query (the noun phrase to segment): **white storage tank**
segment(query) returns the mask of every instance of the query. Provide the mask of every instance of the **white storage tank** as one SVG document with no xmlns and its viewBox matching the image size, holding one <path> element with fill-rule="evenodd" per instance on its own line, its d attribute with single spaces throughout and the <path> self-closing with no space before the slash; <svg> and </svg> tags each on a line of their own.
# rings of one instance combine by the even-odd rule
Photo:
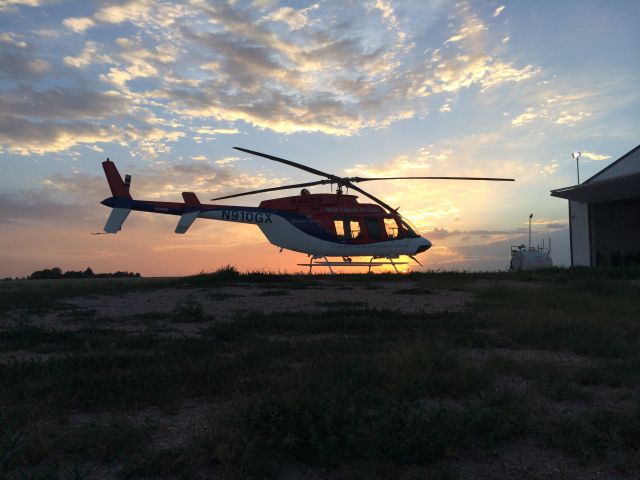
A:
<svg viewBox="0 0 640 480">
<path fill-rule="evenodd" d="M 523 245 L 511 247 L 511 255 L 510 270 L 531 270 L 543 268 L 549 268 L 553 266 L 553 263 L 550 254 L 550 248 L 546 249 L 538 247 L 530 247 L 528 248 Z"/>
</svg>

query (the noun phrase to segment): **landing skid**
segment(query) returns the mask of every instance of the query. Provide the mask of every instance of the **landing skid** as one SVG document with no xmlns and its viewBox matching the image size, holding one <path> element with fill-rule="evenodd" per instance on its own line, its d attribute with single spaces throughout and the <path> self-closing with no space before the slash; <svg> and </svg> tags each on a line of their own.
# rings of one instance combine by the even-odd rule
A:
<svg viewBox="0 0 640 480">
<path fill-rule="evenodd" d="M 326 256 L 312 256 L 310 263 L 296 264 L 299 266 L 309 267 L 309 272 L 307 273 L 311 275 L 313 267 L 325 267 L 329 268 L 330 273 L 335 273 L 331 267 L 368 267 L 368 273 L 370 273 L 372 267 L 387 265 L 393 265 L 396 273 L 400 273 L 397 267 L 399 265 L 406 265 L 410 262 L 402 262 L 394 261 L 393 258 L 387 257 L 372 257 L 367 263 L 366 261 L 354 262 L 349 258 L 345 258 L 345 261 L 329 261 Z M 381 262 L 373 261 L 380 258 L 385 258 L 389 261 L 379 261 Z M 319 260 L 324 258 L 324 261 Z"/>
</svg>

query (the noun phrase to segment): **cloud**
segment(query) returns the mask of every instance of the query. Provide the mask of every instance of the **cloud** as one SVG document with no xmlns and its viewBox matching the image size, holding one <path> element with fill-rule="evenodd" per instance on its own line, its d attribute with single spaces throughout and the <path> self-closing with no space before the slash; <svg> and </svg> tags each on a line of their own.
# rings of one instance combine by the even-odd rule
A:
<svg viewBox="0 0 640 480">
<path fill-rule="evenodd" d="M 7 42 L 5 37 L 2 48 L 0 50 L 0 78 L 7 78 L 21 81 L 41 78 L 44 75 L 51 69 L 50 63 L 42 59 L 35 56 L 35 51 L 20 42 L 11 41 Z M 8 38 L 13 39 L 10 35 Z"/>
<path fill-rule="evenodd" d="M 5 11 L 10 11 L 15 8 L 19 6 L 23 6 L 36 7 L 41 5 L 46 2 L 42 0 L 0 0 L 0 12 Z"/>
<path fill-rule="evenodd" d="M 481 237 L 489 237 L 509 235 L 521 235 L 526 230 L 523 228 L 500 230 L 487 230 L 483 229 L 471 230 L 448 230 L 444 228 L 436 228 L 425 233 L 426 238 L 441 239 L 452 237 L 468 237 L 472 236 Z"/>
<path fill-rule="evenodd" d="M 69 120 L 104 118 L 124 113 L 128 108 L 127 99 L 118 93 L 111 91 L 104 92 L 78 88 L 65 88 L 59 87 L 41 91 L 25 86 L 23 86 L 15 90 L 0 94 L 0 109 L 6 115 L 12 115 L 16 117 L 28 118 Z"/>
<path fill-rule="evenodd" d="M 88 123 L 78 122 L 72 123 L 66 122 L 62 123 L 52 122 L 35 122 L 21 118 L 2 115 L 0 119 L 0 143 L 7 146 L 9 152 L 20 155 L 28 155 L 33 154 L 42 155 L 48 153 L 64 151 L 75 145 L 85 143 L 94 144 L 98 142 L 108 142 L 121 140 L 118 130 L 113 127 L 103 127 Z"/>
<path fill-rule="evenodd" d="M 560 165 L 557 161 L 556 162 L 555 160 L 550 163 L 546 165 L 542 166 L 541 166 L 537 164 L 536 166 L 540 167 L 540 173 L 542 177 L 544 177 L 552 175 L 556 172 Z"/>
<path fill-rule="evenodd" d="M 209 135 L 223 134 L 224 135 L 231 135 L 240 133 L 239 129 L 233 128 L 212 128 L 205 127 L 201 128 L 197 128 L 196 131 L 198 133 Z"/>
<path fill-rule="evenodd" d="M 591 116 L 591 112 L 578 111 L 576 112 L 570 112 L 565 110 L 565 111 L 560 112 L 558 116 L 555 121 L 556 124 L 572 126 Z"/>
<path fill-rule="evenodd" d="M 549 223 L 545 225 L 547 226 L 546 227 L 551 230 L 555 230 L 565 228 L 567 227 L 566 223 Z"/>
<path fill-rule="evenodd" d="M 451 105 L 448 101 L 447 103 L 444 103 L 439 109 L 440 112 L 442 113 L 451 112 Z"/>
<path fill-rule="evenodd" d="M 221 159 L 215 161 L 215 163 L 222 166 L 234 164 L 237 161 L 242 160 L 238 157 L 232 156 L 228 156 Z"/>
<path fill-rule="evenodd" d="M 476 85 L 483 90 L 529 79 L 540 71 L 532 65 L 518 65 L 476 46 L 486 43 L 487 28 L 474 14 L 466 14 L 461 25 L 453 27 L 437 61 L 437 54 L 416 51 L 406 13 L 383 0 L 367 4 L 329 5 L 320 9 L 315 4 L 305 8 L 253 6 L 240 2 L 194 2 L 176 5 L 140 0 L 102 3 L 91 15 L 66 18 L 64 26 L 80 34 L 94 27 L 132 23 L 132 32 L 109 45 L 93 39 L 84 43 L 80 51 L 68 52 L 57 66 L 38 59 L 33 49 L 14 46 L 2 53 L 13 79 L 38 78 L 52 69 L 76 84 L 49 85 L 34 91 L 34 99 L 13 100 L 12 114 L 29 122 L 30 131 L 41 130 L 44 136 L 33 151 L 45 152 L 47 140 L 52 142 L 50 151 L 94 141 L 135 142 L 131 150 L 137 155 L 156 156 L 171 150 L 170 142 L 189 137 L 200 143 L 210 136 L 239 133 L 238 121 L 256 128 L 284 133 L 317 132 L 339 136 L 353 135 L 367 128 L 379 129 L 430 111 L 429 97 L 454 92 Z M 63 106 L 55 115 L 46 105 L 41 116 L 34 110 L 35 100 Z M 61 132 L 83 130 L 78 143 L 67 139 Z M 20 147 L 11 141 L 11 151 L 31 152 L 31 141 Z M 86 97 L 87 84 L 98 91 L 95 103 Z M 450 110 L 454 100 L 440 101 L 442 112 Z M 29 118 L 17 112 L 21 103 L 31 112 Z M 136 129 L 146 133 L 151 139 L 134 134 Z M 440 7 L 434 3 L 427 11 L 435 13 Z M 48 119 L 57 119 L 52 126 L 43 125 Z M 122 132 L 111 131 L 116 124 L 122 126 Z M 72 97 L 74 88 L 79 92 L 76 103 Z M 156 136 L 159 131 L 173 132 Z M 6 37 L 19 43 L 20 38 Z"/>
<path fill-rule="evenodd" d="M 98 21 L 115 24 L 146 17 L 155 3 L 150 0 L 131 0 L 118 4 L 109 5 L 100 9 L 96 12 L 95 17 Z"/>
<path fill-rule="evenodd" d="M 80 120 L 76 121 L 35 121 L 15 116 L 5 115 L 0 118 L 0 144 L 6 145 L 9 152 L 20 155 L 42 154 L 65 151 L 77 145 L 115 142 L 125 146 L 130 142 L 135 142 L 135 147 L 131 150 L 132 155 L 143 154 L 153 159 L 160 153 L 170 151 L 167 142 L 173 142 L 185 136 L 184 132 L 144 126 L 135 127 L 131 125 L 117 128 L 114 124 L 101 125 Z M 84 112 L 80 109 L 78 117 L 82 118 Z M 56 117 L 52 111 L 52 118 Z"/>
<path fill-rule="evenodd" d="M 98 53 L 98 44 L 94 41 L 89 41 L 85 43 L 83 51 L 77 57 L 69 56 L 64 56 L 64 63 L 75 68 L 83 68 L 95 63 L 112 63 L 114 62 L 109 56 Z"/>
<path fill-rule="evenodd" d="M 514 118 L 511 122 L 513 126 L 519 127 L 526 124 L 531 122 L 539 116 L 539 113 L 535 112 L 532 107 L 528 107 L 526 111 Z"/>
<path fill-rule="evenodd" d="M 27 42 L 17 39 L 21 37 L 13 33 L 6 32 L 2 32 L 0 35 L 0 43 L 8 44 L 14 46 L 21 48 L 24 48 L 28 46 Z"/>
<path fill-rule="evenodd" d="M 290 7 L 282 7 L 272 12 L 263 18 L 264 20 L 281 22 L 286 23 L 290 30 L 298 30 L 306 26 L 309 20 L 308 15 L 311 11 L 316 9 L 320 6 L 317 4 L 312 5 L 312 6 L 299 10 L 294 9 Z"/>
<path fill-rule="evenodd" d="M 450 37 L 446 40 L 445 44 L 455 42 L 459 42 L 467 38 L 488 29 L 483 22 L 479 20 L 476 16 L 472 15 L 467 18 L 467 19 L 463 27 L 454 35 Z"/>
<path fill-rule="evenodd" d="M 496 17 L 500 15 L 505 8 L 505 6 L 501 6 L 497 7 L 493 14 L 493 17 Z"/>
<path fill-rule="evenodd" d="M 63 25 L 76 33 L 83 33 L 89 28 L 95 26 L 95 22 L 89 17 L 71 17 L 63 20 Z"/>
<path fill-rule="evenodd" d="M 591 152 L 586 151 L 582 151 L 584 152 L 581 152 L 581 157 L 584 157 L 594 161 L 604 161 L 609 159 L 612 157 L 609 155 L 599 154 Z"/>
</svg>

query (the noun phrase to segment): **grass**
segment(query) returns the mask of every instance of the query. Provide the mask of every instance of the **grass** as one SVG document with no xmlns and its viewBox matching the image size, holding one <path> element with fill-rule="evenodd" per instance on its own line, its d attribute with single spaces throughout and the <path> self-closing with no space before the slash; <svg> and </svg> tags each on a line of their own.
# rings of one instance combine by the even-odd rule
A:
<svg viewBox="0 0 640 480">
<path fill-rule="evenodd" d="M 188 294 L 183 298 L 179 299 L 171 313 L 171 316 L 174 322 L 180 322 L 189 323 L 202 321 L 204 314 L 204 308 L 200 302 L 198 302 L 193 294 Z"/>
<path fill-rule="evenodd" d="M 212 322 L 189 337 L 156 330 L 157 321 L 197 323 L 208 319 L 197 297 L 187 290 L 169 314 L 121 315 L 95 329 L 95 312 L 62 310 L 63 329 L 39 327 L 30 317 L 36 312 L 61 307 L 60 299 L 81 294 L 81 283 L 66 279 L 48 289 L 33 282 L 3 282 L 2 307 L 16 319 L 0 330 L 0 466 L 9 478 L 90 478 L 92 466 L 107 465 L 122 478 L 176 476 L 279 477 L 287 465 L 302 465 L 304 472 L 326 472 L 347 467 L 374 474 L 380 464 L 389 475 L 404 466 L 427 469 L 425 476 L 456 478 L 457 465 L 466 458 L 499 451 L 517 439 L 535 439 L 536 444 L 564 457 L 564 464 L 607 465 L 626 476 L 640 475 L 640 413 L 625 406 L 636 402 L 640 379 L 640 275 L 636 269 L 553 270 L 512 274 L 435 272 L 427 275 L 290 276 L 256 272 L 244 275 L 229 267 L 209 274 L 170 280 L 124 279 L 84 280 L 90 295 L 169 286 L 212 290 L 198 293 L 215 302 L 229 297 L 215 291 L 215 286 L 240 285 L 268 295 L 288 295 L 295 288 L 378 286 L 380 282 L 395 284 L 386 290 L 406 297 L 453 289 L 473 292 L 474 300 L 463 312 L 402 313 L 392 310 L 369 310 L 362 301 L 318 302 L 323 312 L 240 313 L 228 322 Z M 170 420 L 190 402 L 207 406 L 205 417 L 183 430 L 183 435 L 158 443 Z M 127 420 L 149 411 L 158 412 L 150 424 Z M 126 330 L 128 324 L 148 325 L 143 334 Z M 37 308 L 25 309 L 30 294 L 35 294 Z M 602 402 L 603 395 L 616 401 Z"/>
<path fill-rule="evenodd" d="M 583 464 L 590 464 L 604 462 L 610 463 L 617 469 L 625 473 L 637 474 L 640 460 L 640 408 L 631 413 L 600 409 L 582 415 L 564 417 L 552 423 L 547 433 L 546 439 L 549 444 L 576 458 Z"/>
</svg>

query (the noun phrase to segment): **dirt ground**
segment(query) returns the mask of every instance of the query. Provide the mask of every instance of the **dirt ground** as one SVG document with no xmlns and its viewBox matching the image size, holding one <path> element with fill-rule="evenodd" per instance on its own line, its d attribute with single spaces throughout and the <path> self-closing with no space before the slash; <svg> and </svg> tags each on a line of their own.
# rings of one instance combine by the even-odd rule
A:
<svg viewBox="0 0 640 480">
<path fill-rule="evenodd" d="M 473 297 L 472 293 L 458 290 L 430 289 L 407 283 L 380 283 L 373 286 L 326 283 L 319 282 L 316 286 L 291 290 L 287 287 L 278 288 L 249 284 L 209 288 L 164 288 L 156 290 L 128 292 L 122 295 L 95 295 L 68 298 L 64 302 L 65 308 L 59 311 L 30 314 L 29 321 L 39 327 L 61 330 L 72 330 L 94 326 L 134 332 L 144 332 L 149 330 L 149 322 L 123 322 L 122 318 L 153 316 L 158 317 L 153 328 L 166 327 L 169 334 L 196 335 L 204 326 L 232 320 L 238 313 L 257 312 L 267 314 L 279 312 L 321 312 L 343 307 L 362 309 L 391 310 L 398 312 L 460 312 Z M 196 323 L 177 323 L 162 319 L 163 314 L 169 316 L 186 297 L 203 307 L 203 320 Z M 0 320 L 0 327 L 6 327 L 16 321 L 18 311 Z"/>
</svg>

